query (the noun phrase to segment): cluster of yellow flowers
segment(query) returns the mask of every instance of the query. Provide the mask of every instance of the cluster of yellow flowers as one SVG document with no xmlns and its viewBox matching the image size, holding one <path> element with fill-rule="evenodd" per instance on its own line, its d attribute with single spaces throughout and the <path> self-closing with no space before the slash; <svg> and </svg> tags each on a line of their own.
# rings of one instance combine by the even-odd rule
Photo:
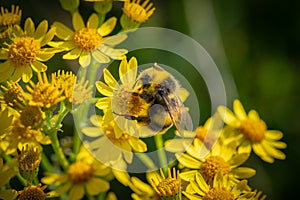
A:
<svg viewBox="0 0 300 200">
<path fill-rule="evenodd" d="M 228 200 L 239 199 L 265 199 L 261 192 L 250 187 L 247 183 L 247 179 L 255 175 L 256 171 L 251 168 L 241 166 L 246 162 L 252 151 L 265 162 L 273 163 L 275 159 L 285 159 L 285 154 L 279 150 L 286 148 L 286 144 L 280 140 L 284 136 L 280 131 L 268 130 L 265 122 L 261 119 L 256 111 L 252 110 L 247 114 L 239 100 L 233 102 L 233 112 L 224 106 L 220 106 L 215 114 L 194 131 L 184 131 L 184 139 L 163 140 L 164 131 L 154 136 L 156 147 L 159 152 L 158 156 L 161 163 L 167 163 L 165 150 L 174 154 L 177 160 L 158 172 L 155 163 L 144 153 L 149 151 L 149 145 L 141 136 L 149 134 L 134 120 L 130 120 L 130 116 L 114 115 L 118 113 L 126 113 L 125 108 L 135 112 L 142 110 L 146 103 L 136 95 L 132 97 L 132 87 L 137 82 L 138 64 L 136 57 L 126 58 L 127 50 L 114 47 L 128 38 L 123 32 L 137 28 L 153 14 L 155 9 L 150 0 L 123 0 L 123 13 L 121 17 L 119 34 L 111 35 L 117 24 L 117 17 L 105 18 L 112 8 L 113 0 L 86 0 L 93 3 L 94 11 L 85 23 L 79 12 L 79 0 L 60 0 L 61 6 L 72 15 L 72 29 L 60 22 L 55 22 L 49 26 L 47 19 L 36 25 L 30 17 L 26 19 L 24 25 L 20 24 L 22 12 L 18 6 L 12 5 L 10 9 L 1 7 L 0 20 L 0 191 L 0 199 L 43 199 L 55 197 L 62 199 L 102 199 L 113 200 L 118 198 L 111 188 L 111 182 L 115 179 L 132 191 L 131 197 L 136 200 L 156 199 L 160 200 L 203 199 L 207 200 L 220 199 Z M 70 71 L 59 70 L 47 75 L 47 63 L 54 55 L 63 53 L 62 60 L 77 60 L 83 71 L 83 75 L 77 76 Z M 70 134 L 64 133 L 63 121 L 69 113 L 76 118 L 86 117 L 90 105 L 97 107 L 99 112 L 91 116 L 77 128 L 72 136 L 71 147 L 65 139 Z M 103 68 L 103 81 L 93 82 L 95 70 L 114 60 L 119 60 L 119 83 L 107 68 Z M 144 178 L 134 176 L 126 171 L 127 166 L 134 162 L 135 156 L 149 169 Z M 94 86 L 102 97 L 93 98 L 93 90 Z M 224 127 L 216 128 L 215 124 L 218 120 L 224 122 Z M 181 101 L 185 99 L 188 92 L 182 88 Z M 81 138 L 89 138 L 82 143 Z M 23 186 L 23 190 L 17 189 Z"/>
</svg>

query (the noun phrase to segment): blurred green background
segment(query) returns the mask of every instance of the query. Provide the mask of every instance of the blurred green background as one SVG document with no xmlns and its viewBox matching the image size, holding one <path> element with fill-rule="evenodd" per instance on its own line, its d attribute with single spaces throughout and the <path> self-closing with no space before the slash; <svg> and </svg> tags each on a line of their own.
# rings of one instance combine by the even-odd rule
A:
<svg viewBox="0 0 300 200">
<path fill-rule="evenodd" d="M 154 14 L 143 26 L 163 27 L 175 30 L 185 34 L 197 40 L 210 54 L 222 73 L 226 77 L 225 81 L 228 97 L 228 106 L 231 107 L 233 98 L 239 98 L 244 105 L 246 110 L 256 109 L 267 123 L 269 129 L 277 129 L 283 131 L 284 135 L 283 139 L 289 146 L 284 151 L 288 157 L 283 161 L 276 160 L 274 164 L 268 164 L 263 162 L 255 156 L 252 156 L 246 165 L 257 169 L 257 175 L 250 179 L 250 185 L 254 188 L 261 190 L 268 195 L 267 199 L 279 200 L 288 199 L 298 195 L 298 181 L 300 173 L 296 170 L 300 169 L 300 122 L 300 86 L 299 82 L 300 72 L 300 56 L 299 52 L 300 42 L 300 1 L 259 0 L 249 1 L 229 0 L 225 1 L 219 0 L 153 0 L 156 10 Z M 44 19 L 48 20 L 50 24 L 55 21 L 60 21 L 70 25 L 71 19 L 67 12 L 62 10 L 58 0 L 45 1 L 37 0 L 0 0 L 0 5 L 8 8 L 12 4 L 18 4 L 23 11 L 23 21 L 28 17 L 32 17 L 36 23 Z M 191 77 L 192 82 L 199 91 L 198 98 L 204 97 L 201 107 L 201 124 L 209 117 L 210 109 L 204 84 L 199 77 Z M 76 71 L 72 64 L 61 61 L 57 55 L 49 64 L 49 71 L 54 71 L 58 68 L 71 68 Z M 80 12 L 86 17 L 91 13 L 93 4 L 81 1 Z M 122 2 L 114 2 L 114 7 L 110 15 L 121 16 Z M 151 60 L 153 55 L 146 52 L 137 59 L 143 62 Z"/>
</svg>

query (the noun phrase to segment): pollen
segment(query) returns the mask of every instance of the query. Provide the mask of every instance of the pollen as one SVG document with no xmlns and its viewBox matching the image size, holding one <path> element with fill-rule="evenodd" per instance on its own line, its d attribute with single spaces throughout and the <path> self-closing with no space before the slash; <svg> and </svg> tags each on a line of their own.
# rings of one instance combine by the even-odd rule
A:
<svg viewBox="0 0 300 200">
<path fill-rule="evenodd" d="M 11 107 L 19 106 L 23 102 L 24 98 L 24 94 L 23 90 L 19 84 L 13 81 L 9 81 L 8 83 L 7 81 L 8 86 L 7 88 L 1 85 L 1 89 L 3 90 L 2 96 L 1 98 L 5 103 L 6 104 Z"/>
<path fill-rule="evenodd" d="M 136 22 L 139 23 L 145 22 L 154 12 L 155 11 L 155 7 L 153 7 L 153 3 L 149 3 L 149 0 L 145 0 L 140 6 L 140 0 L 127 0 L 129 1 L 125 1 L 123 11 L 126 16 Z"/>
<path fill-rule="evenodd" d="M 72 183 L 76 185 L 81 184 L 83 184 L 89 181 L 93 176 L 94 171 L 91 165 L 89 164 L 78 161 L 70 165 L 70 166 L 68 170 L 68 175 L 69 179 Z"/>
<path fill-rule="evenodd" d="M 30 94 L 28 97 L 30 100 L 29 104 L 34 106 L 38 106 L 46 108 L 49 108 L 64 100 L 66 98 L 62 95 L 63 91 L 59 89 L 59 86 L 54 79 L 52 82 L 49 82 L 46 73 L 38 73 L 38 83 L 36 84 L 31 81 L 29 82 L 31 86 L 30 88 L 28 84 L 27 87 L 26 87 Z"/>
<path fill-rule="evenodd" d="M 73 39 L 74 44 L 80 49 L 87 51 L 90 51 L 94 49 L 99 45 L 100 45 L 103 39 L 101 35 L 98 33 L 96 29 L 92 29 L 88 27 L 86 27 L 75 32 Z"/>
<path fill-rule="evenodd" d="M 252 142 L 259 142 L 263 140 L 265 136 L 265 133 L 267 129 L 267 127 L 264 121 L 262 120 L 258 120 L 246 119 L 242 121 L 240 126 L 239 129 L 242 133 L 246 139 L 250 140 Z"/>
<path fill-rule="evenodd" d="M 9 13 L 8 9 L 1 7 L 0 20 L 0 26 L 8 26 L 18 24 L 21 20 L 22 11 L 19 8 L 19 6 L 12 5 L 11 7 L 11 11 Z"/>
<path fill-rule="evenodd" d="M 44 200 L 50 195 L 48 194 L 47 194 L 43 191 L 45 190 L 47 186 L 45 184 L 42 188 L 40 183 L 36 186 L 30 185 L 30 186 L 26 188 L 22 191 L 19 192 L 19 200 Z"/>
<path fill-rule="evenodd" d="M 8 57 L 11 62 L 17 67 L 19 66 L 30 65 L 36 58 L 39 52 L 40 48 L 40 47 L 34 39 L 35 38 L 24 36 L 26 37 L 16 38 L 14 39 L 12 44 L 8 45 L 8 51 L 9 49 Z"/>
<path fill-rule="evenodd" d="M 34 128 L 41 124 L 43 118 L 43 114 L 40 108 L 36 106 L 25 106 L 21 111 L 20 117 L 20 121 L 25 127 L 29 127 L 29 128 L 33 127 Z"/>
<path fill-rule="evenodd" d="M 201 168 L 201 172 L 211 181 L 213 180 L 218 171 L 220 171 L 225 175 L 230 173 L 231 169 L 229 165 L 224 159 L 219 156 L 210 156 L 202 163 Z"/>
<path fill-rule="evenodd" d="M 225 188 L 213 188 L 209 190 L 207 194 L 203 197 L 203 200 L 233 200 L 235 199 L 233 193 L 229 191 Z"/>
<path fill-rule="evenodd" d="M 160 172 L 163 179 L 158 183 L 160 184 L 156 185 L 154 184 L 154 188 L 157 194 L 161 197 L 174 197 L 174 199 L 178 199 L 176 197 L 181 191 L 181 181 L 179 175 L 179 171 L 176 172 L 175 168 L 173 168 L 173 175 L 172 177 L 171 171 L 168 167 L 168 176 L 166 179 L 163 173 L 162 169 L 160 169 Z M 153 179 L 152 182 L 155 183 Z"/>
</svg>

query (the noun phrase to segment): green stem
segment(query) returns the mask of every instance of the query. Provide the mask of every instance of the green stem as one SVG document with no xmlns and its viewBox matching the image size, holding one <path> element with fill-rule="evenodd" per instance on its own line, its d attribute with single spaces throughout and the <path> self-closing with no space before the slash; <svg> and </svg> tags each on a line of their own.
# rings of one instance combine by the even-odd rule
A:
<svg viewBox="0 0 300 200">
<path fill-rule="evenodd" d="M 166 174 L 167 170 L 167 168 L 166 168 L 168 164 L 167 162 L 167 158 L 164 148 L 163 148 L 164 146 L 162 134 L 157 134 L 154 136 L 154 140 L 155 142 L 158 155 L 159 161 L 162 167 L 165 174 Z"/>
<path fill-rule="evenodd" d="M 46 153 L 42 152 L 41 167 L 42 167 L 44 171 L 49 172 L 53 172 L 53 169 L 51 164 L 48 158 L 45 154 Z"/>
<path fill-rule="evenodd" d="M 59 141 L 57 135 L 57 131 L 56 131 L 51 134 L 49 134 L 49 139 L 50 137 L 52 147 L 57 157 L 60 164 L 63 168 L 65 170 L 67 170 L 69 165 L 69 164 L 61 147 L 59 143 Z"/>
<path fill-rule="evenodd" d="M 135 153 L 135 154 L 148 168 L 148 169 L 152 170 L 156 170 L 157 168 L 153 161 L 151 160 L 149 156 L 148 156 L 144 153 Z"/>
<path fill-rule="evenodd" d="M 81 145 L 81 137 L 80 135 L 81 133 L 77 131 L 76 127 L 74 131 L 73 142 L 73 155 L 71 156 L 71 160 L 74 161 L 75 161 L 78 153 L 79 153 Z"/>
</svg>

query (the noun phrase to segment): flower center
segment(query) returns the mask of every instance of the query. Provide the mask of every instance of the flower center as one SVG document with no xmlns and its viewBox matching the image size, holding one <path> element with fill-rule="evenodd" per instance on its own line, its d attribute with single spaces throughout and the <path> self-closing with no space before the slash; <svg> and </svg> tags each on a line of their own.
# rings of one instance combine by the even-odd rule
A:
<svg viewBox="0 0 300 200">
<path fill-rule="evenodd" d="M 264 121 L 260 120 L 259 121 L 248 119 L 244 119 L 246 120 L 243 120 L 239 128 L 239 129 L 243 134 L 245 138 L 253 142 L 259 142 L 263 140 L 265 136 L 265 133 L 267 129 L 267 127 Z"/>
<path fill-rule="evenodd" d="M 19 200 L 42 200 L 47 199 L 45 198 L 50 195 L 46 194 L 43 190 L 47 187 L 45 186 L 41 187 L 41 184 L 36 185 L 38 186 L 32 186 L 32 185 L 26 188 L 22 191 L 20 193 Z"/>
<path fill-rule="evenodd" d="M 15 38 L 13 41 L 13 44 L 9 45 L 9 58 L 11 61 L 15 66 L 22 66 L 32 64 L 32 63 L 36 58 L 38 54 L 40 49 L 39 45 L 35 42 L 34 38 L 30 37 L 23 37 L 19 38 Z"/>
<path fill-rule="evenodd" d="M 13 136 L 17 138 L 14 139 L 32 139 L 41 132 L 37 131 L 39 130 L 28 129 L 30 128 L 25 127 L 21 124 L 16 121 L 13 125 L 12 132 Z"/>
<path fill-rule="evenodd" d="M 47 78 L 46 73 L 43 73 L 43 78 L 41 74 L 42 73 L 38 73 L 38 77 L 39 81 L 36 85 L 31 81 L 29 82 L 32 87 L 27 86 L 27 90 L 31 93 L 29 105 L 33 105 L 48 108 L 64 100 L 66 98 L 62 95 L 63 91 L 58 88 L 60 87 L 55 81 L 57 80 L 53 80 L 53 82 L 49 83 Z"/>
<path fill-rule="evenodd" d="M 149 0 L 145 0 L 142 5 L 139 5 L 139 0 L 133 0 L 132 2 L 128 1 L 125 2 L 123 10 L 125 15 L 129 16 L 127 17 L 138 23 L 141 23 L 147 20 L 153 13 L 155 9 L 152 3 L 148 4 L 149 2 Z"/>
<path fill-rule="evenodd" d="M 76 31 L 73 37 L 73 41 L 76 46 L 81 49 L 86 51 L 90 51 L 96 48 L 102 41 L 102 36 L 98 33 L 96 29 L 91 29 L 87 27 L 88 28 L 79 29 L 81 30 Z"/>
<path fill-rule="evenodd" d="M 3 99 L 7 105 L 11 106 L 12 107 L 16 106 L 16 104 L 21 103 L 23 100 L 23 91 L 19 84 L 12 81 L 8 82 L 8 88 L 6 88 L 3 86 L 0 87 L 5 91 L 3 95 Z"/>
<path fill-rule="evenodd" d="M 2 7 L 1 8 L 0 21 L 0 25 L 2 26 L 6 26 L 18 24 L 20 22 L 21 18 L 22 11 L 19 8 L 19 6 L 16 6 L 16 8 L 13 4 L 11 7 L 11 12 L 10 12 Z"/>
<path fill-rule="evenodd" d="M 42 112 L 40 108 L 35 106 L 26 106 L 21 112 L 20 119 L 21 123 L 26 127 L 35 127 L 39 125 L 41 123 L 42 119 Z"/>
<path fill-rule="evenodd" d="M 214 188 L 210 189 L 208 193 L 205 195 L 203 199 L 206 200 L 234 200 L 234 195 L 229 191 L 224 188 Z"/>
<path fill-rule="evenodd" d="M 219 156 L 210 156 L 203 162 L 201 166 L 202 172 L 211 182 L 213 180 L 217 172 L 220 171 L 225 175 L 230 173 L 231 169 L 227 162 L 223 161 L 225 160 Z"/>
<path fill-rule="evenodd" d="M 93 177 L 93 173 L 94 171 L 91 165 L 86 163 L 80 162 L 81 161 L 77 162 L 76 162 L 71 165 L 70 166 L 68 170 L 68 176 L 71 182 L 76 185 L 78 184 L 82 184 L 87 182 Z"/>
<path fill-rule="evenodd" d="M 38 149 L 39 148 L 35 148 L 35 150 L 33 146 L 28 147 L 30 146 L 26 145 L 26 147 L 23 147 L 21 153 L 17 156 L 18 164 L 19 168 L 23 170 L 31 170 L 35 169 L 39 166 L 41 159 L 40 153 Z"/>
</svg>

